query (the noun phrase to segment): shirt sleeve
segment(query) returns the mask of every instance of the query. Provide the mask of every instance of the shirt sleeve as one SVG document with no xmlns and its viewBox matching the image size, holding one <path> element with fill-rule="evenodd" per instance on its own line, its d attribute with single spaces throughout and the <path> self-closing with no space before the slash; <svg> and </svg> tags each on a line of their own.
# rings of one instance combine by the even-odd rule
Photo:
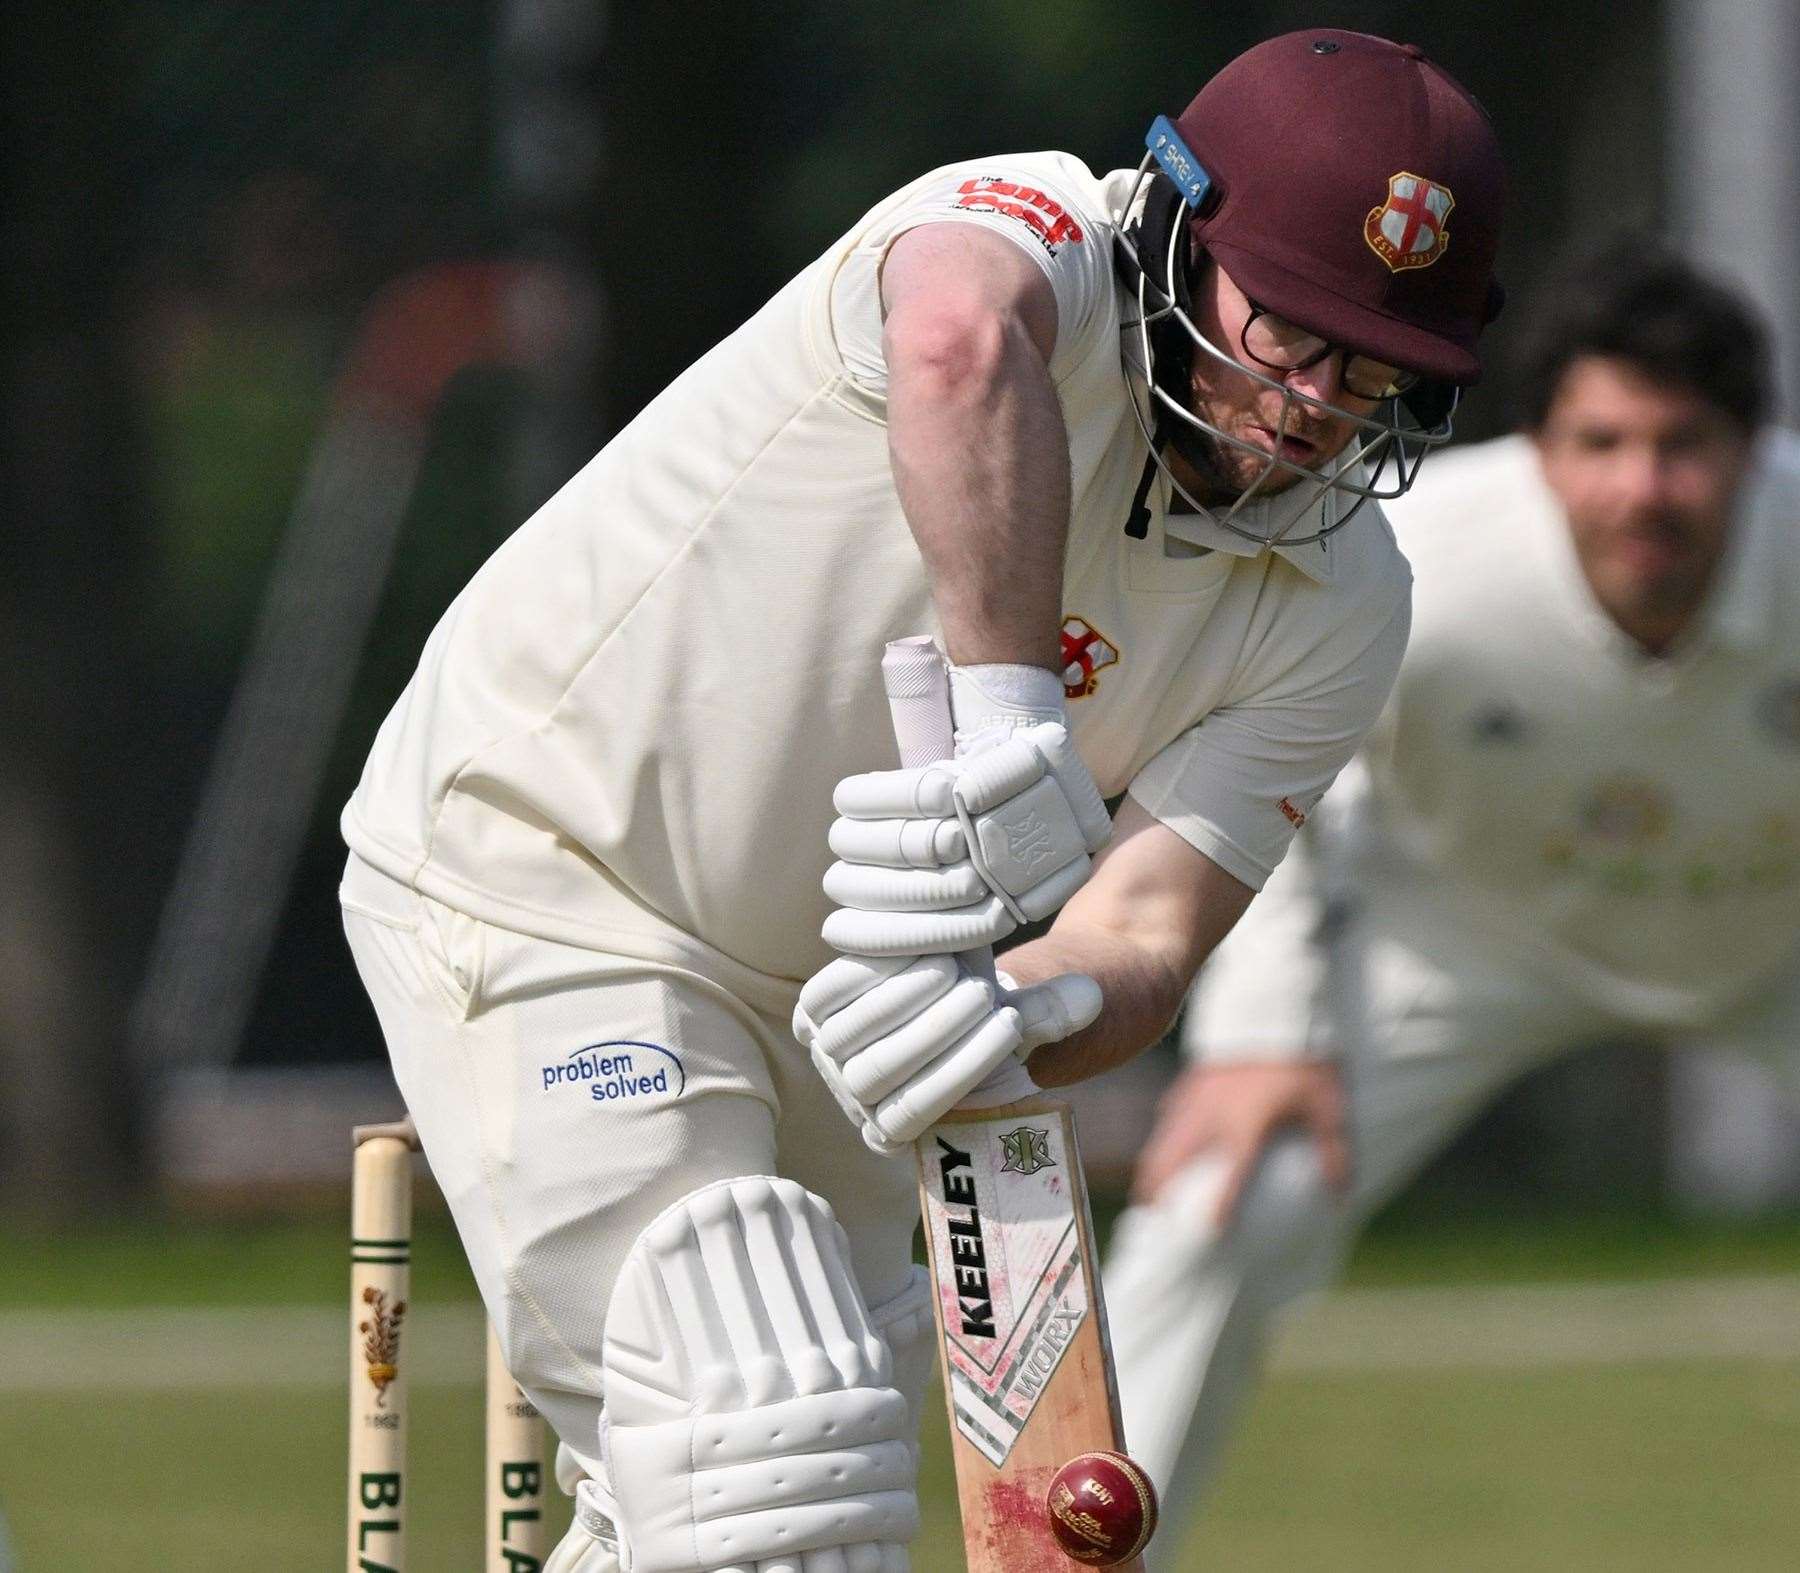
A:
<svg viewBox="0 0 1800 1573">
<path fill-rule="evenodd" d="M 1293 838 L 1378 717 L 1396 678 L 1410 626 L 1410 596 L 1402 595 L 1386 619 L 1340 663 L 1327 658 L 1299 663 L 1294 677 L 1250 698 L 1214 710 L 1158 753 L 1131 782 L 1130 795 L 1147 811 L 1244 884 L 1261 891 Z"/>
<path fill-rule="evenodd" d="M 1210 1064 L 1328 1058 L 1335 1053 L 1339 1034 L 1329 1006 L 1328 981 L 1334 962 L 1333 951 L 1349 916 L 1350 893 L 1340 877 L 1342 848 L 1337 799 L 1352 783 L 1346 778 L 1324 799 L 1295 839 L 1289 853 L 1232 931 L 1209 958 L 1190 995 L 1180 1030 L 1181 1050 L 1189 1060 Z"/>
<path fill-rule="evenodd" d="M 874 393 L 886 393 L 879 277 L 889 246 L 903 234 L 924 225 L 947 222 L 975 225 L 1001 237 L 1029 256 L 1049 281 L 1055 296 L 1058 318 L 1057 343 L 1050 370 L 1058 379 L 1080 360 L 1084 335 L 1112 311 L 1111 222 L 1066 184 L 1046 175 L 1043 170 L 1001 159 L 948 167 L 927 178 L 881 216 L 858 243 L 835 278 L 832 291 L 832 320 L 839 353 L 855 381 Z"/>
</svg>

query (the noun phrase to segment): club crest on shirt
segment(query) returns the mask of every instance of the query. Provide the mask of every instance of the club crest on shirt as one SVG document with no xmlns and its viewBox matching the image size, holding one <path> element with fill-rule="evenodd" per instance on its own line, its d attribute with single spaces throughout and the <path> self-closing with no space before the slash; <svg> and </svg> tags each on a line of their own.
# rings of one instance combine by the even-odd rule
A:
<svg viewBox="0 0 1800 1573">
<path fill-rule="evenodd" d="M 1785 744 L 1800 747 L 1800 678 L 1789 678 L 1777 682 L 1764 690 L 1757 700 L 1757 714 L 1767 729 Z"/>
<path fill-rule="evenodd" d="M 1364 237 L 1371 250 L 1394 272 L 1429 266 L 1437 261 L 1448 247 L 1447 220 L 1456 200 L 1447 187 L 1419 175 L 1404 171 L 1389 176 L 1387 199 L 1366 215 Z"/>
<path fill-rule="evenodd" d="M 1064 665 L 1062 675 L 1066 698 L 1072 700 L 1089 696 L 1096 690 L 1099 672 L 1120 660 L 1120 650 L 1080 616 L 1068 616 L 1064 621 L 1060 635 L 1061 655 Z"/>
<path fill-rule="evenodd" d="M 1563 879 L 1614 898 L 1680 902 L 1693 906 L 1723 901 L 1776 897 L 1800 887 L 1800 816 L 1785 807 L 1739 816 L 1729 825 L 1685 818 L 1673 797 L 1656 783 L 1641 776 L 1621 773 L 1594 781 L 1575 801 L 1573 822 L 1545 836 L 1541 853 L 1544 865 Z"/>
<path fill-rule="evenodd" d="M 1596 782 L 1581 809 L 1581 828 L 1587 834 L 1601 841 L 1642 844 L 1660 840 L 1667 834 L 1673 815 L 1667 796 L 1655 783 L 1639 777 L 1620 775 Z"/>
</svg>

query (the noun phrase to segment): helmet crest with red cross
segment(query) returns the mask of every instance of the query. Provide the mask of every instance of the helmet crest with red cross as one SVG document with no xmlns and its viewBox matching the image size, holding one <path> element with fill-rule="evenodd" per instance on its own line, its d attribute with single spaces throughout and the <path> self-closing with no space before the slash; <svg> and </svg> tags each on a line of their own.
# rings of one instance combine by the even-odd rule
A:
<svg viewBox="0 0 1800 1573">
<path fill-rule="evenodd" d="M 1448 187 L 1406 170 L 1390 175 L 1386 201 L 1369 212 L 1364 225 L 1364 240 L 1391 271 L 1430 266 L 1443 255 L 1449 244 L 1447 222 L 1455 200 Z"/>
</svg>

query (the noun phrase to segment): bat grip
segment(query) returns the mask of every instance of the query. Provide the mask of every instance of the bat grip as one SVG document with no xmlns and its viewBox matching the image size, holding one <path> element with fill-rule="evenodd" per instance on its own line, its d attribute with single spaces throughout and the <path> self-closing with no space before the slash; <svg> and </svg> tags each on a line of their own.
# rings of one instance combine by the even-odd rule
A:
<svg viewBox="0 0 1800 1573">
<path fill-rule="evenodd" d="M 882 657 L 882 672 L 893 728 L 903 767 L 918 768 L 953 756 L 954 735 L 949 696 L 948 664 L 930 637 L 918 636 L 889 642 Z"/>
<path fill-rule="evenodd" d="M 916 636 L 888 642 L 882 658 L 882 676 L 902 765 L 913 769 L 953 757 L 955 747 L 947 661 L 930 637 Z M 995 982 L 995 966 L 991 947 L 962 953 L 966 967 L 977 976 Z"/>
</svg>

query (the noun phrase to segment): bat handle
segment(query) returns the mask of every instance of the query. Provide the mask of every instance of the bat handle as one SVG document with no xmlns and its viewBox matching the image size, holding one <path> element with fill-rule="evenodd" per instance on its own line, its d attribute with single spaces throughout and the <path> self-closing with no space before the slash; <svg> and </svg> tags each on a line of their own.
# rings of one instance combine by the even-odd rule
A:
<svg viewBox="0 0 1800 1573">
<path fill-rule="evenodd" d="M 952 757 L 955 749 L 947 661 L 930 636 L 916 636 L 888 642 L 882 658 L 882 676 L 902 765 L 913 769 Z M 985 947 L 962 954 L 966 965 L 975 975 L 994 982 L 995 973 L 992 949 Z"/>
<path fill-rule="evenodd" d="M 888 642 L 882 658 L 882 676 L 902 765 L 914 769 L 953 756 L 954 734 L 951 714 L 947 661 L 930 637 L 918 636 Z"/>
</svg>

